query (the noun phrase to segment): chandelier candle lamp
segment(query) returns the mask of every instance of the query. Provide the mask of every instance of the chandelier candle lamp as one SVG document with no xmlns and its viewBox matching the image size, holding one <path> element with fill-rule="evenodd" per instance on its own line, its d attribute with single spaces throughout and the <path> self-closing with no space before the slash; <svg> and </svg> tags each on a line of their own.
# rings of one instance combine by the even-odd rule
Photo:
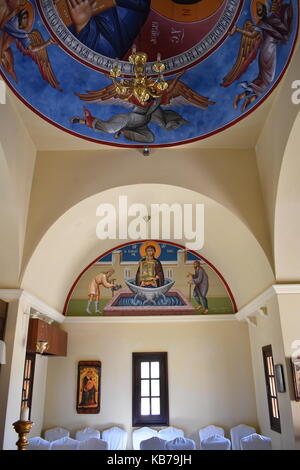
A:
<svg viewBox="0 0 300 470">
<path fill-rule="evenodd" d="M 157 61 L 153 64 L 152 69 L 154 73 L 154 76 L 147 75 L 146 70 L 146 66 L 148 58 L 147 54 L 143 52 L 137 52 L 135 46 L 133 46 L 131 55 L 129 57 L 129 61 L 133 66 L 135 77 L 131 79 L 122 78 L 122 72 L 119 63 L 114 64 L 110 71 L 110 75 L 115 87 L 116 92 L 119 98 L 127 101 L 130 100 L 138 106 L 145 106 L 148 101 L 152 98 L 158 98 L 168 89 L 168 84 L 164 79 L 163 74 L 165 70 L 165 66 L 161 61 L 161 55 L 157 53 Z"/>
</svg>

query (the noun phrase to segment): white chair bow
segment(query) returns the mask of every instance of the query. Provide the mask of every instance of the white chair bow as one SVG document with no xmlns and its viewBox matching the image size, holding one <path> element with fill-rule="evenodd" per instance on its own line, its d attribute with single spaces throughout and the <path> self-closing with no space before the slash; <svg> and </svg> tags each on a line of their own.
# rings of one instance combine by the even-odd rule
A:
<svg viewBox="0 0 300 470">
<path fill-rule="evenodd" d="M 272 442 L 270 438 L 255 433 L 251 435 L 241 439 L 241 450 L 272 450 Z"/>
<path fill-rule="evenodd" d="M 222 436 L 219 435 L 209 436 L 208 438 L 201 441 L 201 450 L 230 450 L 231 448 L 231 444 L 230 440 Z"/>
<path fill-rule="evenodd" d="M 170 427 L 163 429 L 158 432 L 158 437 L 167 441 L 169 441 L 174 439 L 177 437 L 184 437 L 184 433 L 183 430 L 173 427 L 170 426 Z"/>
<path fill-rule="evenodd" d="M 146 440 L 141 441 L 140 446 L 140 450 L 165 450 L 167 441 L 158 437 L 155 436 L 151 438 Z"/>
<path fill-rule="evenodd" d="M 52 442 L 50 448 L 50 450 L 78 450 L 79 446 L 79 442 L 78 441 L 68 437 L 64 437 L 62 438 Z"/>
<path fill-rule="evenodd" d="M 169 450 L 176 450 L 174 451 L 183 450 L 195 450 L 196 448 L 195 442 L 193 440 L 184 438 L 182 437 L 178 437 L 166 443 L 166 449 Z"/>
<path fill-rule="evenodd" d="M 79 450 L 108 450 L 108 443 L 105 441 L 100 439 L 94 438 L 90 438 L 90 439 L 83 441 L 82 440 L 79 444 Z"/>
<path fill-rule="evenodd" d="M 70 432 L 66 429 L 59 427 L 55 427 L 57 428 L 52 428 L 46 431 L 45 431 L 44 435 L 45 439 L 49 441 L 50 442 L 61 439 L 61 438 L 66 437 L 70 437 Z"/>
<path fill-rule="evenodd" d="M 106 430 L 102 432 L 102 439 L 108 443 L 108 449 L 111 450 L 126 450 L 127 444 L 127 439 L 128 433 L 124 430 L 118 427 L 113 427 L 111 428 Z"/>
<path fill-rule="evenodd" d="M 133 431 L 132 435 L 133 449 L 136 450 L 140 450 L 140 445 L 141 441 L 146 440 L 150 438 L 158 435 L 158 432 L 148 427 L 144 427 Z"/>
<path fill-rule="evenodd" d="M 241 439 L 250 435 L 256 433 L 256 429 L 252 427 L 242 424 L 239 425 L 234 427 L 230 429 L 230 434 L 232 446 L 232 450 L 241 450 Z"/>
<path fill-rule="evenodd" d="M 100 433 L 98 430 L 90 428 L 87 428 L 77 431 L 75 436 L 76 440 L 80 441 L 84 441 L 89 439 L 92 438 L 100 439 Z"/>
<path fill-rule="evenodd" d="M 51 444 L 49 441 L 45 440 L 40 437 L 33 437 L 28 440 L 28 450 L 50 450 L 50 446 Z"/>
</svg>

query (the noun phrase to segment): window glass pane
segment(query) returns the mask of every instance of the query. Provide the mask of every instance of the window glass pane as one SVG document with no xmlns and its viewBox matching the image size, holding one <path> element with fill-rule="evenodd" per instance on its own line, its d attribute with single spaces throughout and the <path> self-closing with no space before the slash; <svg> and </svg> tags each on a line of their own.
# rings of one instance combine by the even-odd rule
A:
<svg viewBox="0 0 300 470">
<path fill-rule="evenodd" d="M 160 380 L 151 380 L 151 396 L 160 396 Z"/>
<path fill-rule="evenodd" d="M 149 378 L 149 362 L 141 362 L 141 378 Z"/>
<path fill-rule="evenodd" d="M 158 378 L 160 377 L 159 362 L 151 362 L 151 378 Z"/>
<path fill-rule="evenodd" d="M 150 398 L 141 398 L 141 416 L 150 415 Z"/>
<path fill-rule="evenodd" d="M 273 381 L 272 378 L 269 378 L 270 390 L 271 397 L 272 396 L 276 395 L 274 393 Z"/>
<path fill-rule="evenodd" d="M 271 375 L 274 375 L 274 373 L 273 360 L 271 356 L 270 359 L 270 367 Z"/>
<path fill-rule="evenodd" d="M 154 415 L 159 415 L 160 413 L 160 398 L 152 398 L 151 401 L 151 414 Z"/>
<path fill-rule="evenodd" d="M 150 381 L 148 380 L 142 380 L 141 383 L 141 396 L 145 397 L 150 396 Z"/>
</svg>

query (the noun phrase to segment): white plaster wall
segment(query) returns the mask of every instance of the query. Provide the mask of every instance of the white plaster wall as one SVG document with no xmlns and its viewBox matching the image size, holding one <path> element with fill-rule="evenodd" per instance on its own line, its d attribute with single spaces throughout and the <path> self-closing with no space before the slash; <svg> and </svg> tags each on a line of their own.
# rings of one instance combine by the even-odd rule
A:
<svg viewBox="0 0 300 470">
<path fill-rule="evenodd" d="M 262 434 L 271 437 L 274 450 L 287 450 L 294 449 L 295 444 L 290 397 L 290 392 L 287 379 L 288 375 L 282 333 L 282 328 L 277 297 L 273 296 L 267 303 L 268 318 L 265 318 L 257 315 L 257 327 L 249 326 L 253 369 L 255 385 L 257 409 L 258 421 Z M 262 347 L 271 344 L 272 346 L 274 364 L 282 364 L 284 369 L 284 374 L 287 384 L 287 391 L 284 393 L 278 393 L 278 397 L 281 425 L 281 434 L 271 430 L 269 416 L 264 368 L 263 364 Z"/>
<path fill-rule="evenodd" d="M 77 429 L 87 426 L 103 429 L 113 425 L 123 426 L 131 437 L 132 425 L 132 352 L 161 351 L 168 351 L 170 418 L 170 424 L 184 429 L 186 436 L 195 439 L 199 445 L 198 429 L 210 424 L 217 424 L 223 426 L 228 434 L 229 427 L 242 423 L 247 423 L 257 426 L 257 422 L 248 330 L 247 325 L 236 321 L 196 322 L 166 322 L 160 323 L 70 323 L 66 321 L 62 326 L 68 333 L 68 354 L 66 358 L 49 358 L 45 410 L 44 429 L 54 426 L 64 426 L 74 433 Z M 81 360 L 102 360 L 102 382 L 101 413 L 94 415 L 81 415 L 76 412 L 77 362 Z"/>
</svg>

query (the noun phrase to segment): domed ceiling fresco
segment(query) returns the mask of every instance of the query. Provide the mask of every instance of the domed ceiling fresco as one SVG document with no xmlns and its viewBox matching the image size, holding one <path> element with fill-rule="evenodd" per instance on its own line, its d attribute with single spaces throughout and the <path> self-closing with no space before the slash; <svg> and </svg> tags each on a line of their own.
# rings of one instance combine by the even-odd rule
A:
<svg viewBox="0 0 300 470">
<path fill-rule="evenodd" d="M 0 0 L 0 63 L 2 76 L 19 98 L 34 111 L 49 122 L 68 132 L 91 141 L 124 147 L 155 146 L 160 147 L 185 143 L 207 137 L 233 124 L 254 110 L 274 88 L 282 77 L 291 57 L 298 32 L 298 4 L 297 0 L 111 0 Z"/>
</svg>

